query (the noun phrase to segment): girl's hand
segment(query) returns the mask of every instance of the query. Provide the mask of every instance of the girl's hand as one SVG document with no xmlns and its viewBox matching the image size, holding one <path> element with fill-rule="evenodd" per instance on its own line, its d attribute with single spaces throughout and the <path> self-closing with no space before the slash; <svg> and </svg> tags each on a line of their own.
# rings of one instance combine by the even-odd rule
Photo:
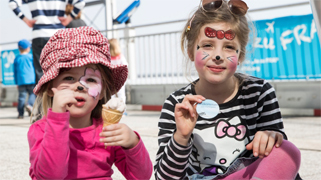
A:
<svg viewBox="0 0 321 180">
<path fill-rule="evenodd" d="M 264 156 L 268 156 L 272 149 L 274 145 L 277 147 L 279 147 L 282 143 L 283 139 L 283 135 L 279 132 L 273 131 L 257 131 L 255 135 L 253 141 L 246 146 L 247 150 L 253 150 L 253 154 L 255 157 L 260 156 L 258 157 L 263 158 Z"/>
<path fill-rule="evenodd" d="M 102 142 L 106 145 L 104 146 L 122 146 L 123 148 L 130 149 L 134 147 L 138 144 L 139 140 L 138 136 L 135 134 L 133 130 L 129 128 L 126 124 L 120 123 L 118 124 L 114 124 L 104 127 L 103 127 L 102 131 L 99 135 L 103 138 L 100 139 L 100 142 Z"/>
<path fill-rule="evenodd" d="M 77 103 L 74 93 L 75 92 L 69 89 L 65 89 L 59 90 L 55 88 L 52 88 L 53 94 L 54 92 L 53 99 L 52 111 L 57 113 L 61 113 L 66 112 L 67 108 L 67 106 L 71 106 L 73 104 Z"/>
<path fill-rule="evenodd" d="M 182 145 L 187 145 L 190 138 L 192 132 L 195 126 L 197 119 L 198 116 L 196 111 L 196 107 L 193 103 L 201 103 L 201 102 L 206 99 L 202 96 L 200 95 L 186 95 L 183 100 L 182 103 L 177 103 L 175 107 L 175 114 L 174 112 L 176 124 L 176 129 L 177 129 L 174 135 L 174 138 L 176 142 Z"/>
</svg>

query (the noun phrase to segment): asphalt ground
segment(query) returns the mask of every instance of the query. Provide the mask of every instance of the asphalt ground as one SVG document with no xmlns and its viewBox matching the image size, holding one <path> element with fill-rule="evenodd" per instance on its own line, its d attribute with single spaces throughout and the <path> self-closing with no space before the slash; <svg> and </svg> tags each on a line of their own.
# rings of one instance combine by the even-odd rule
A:
<svg viewBox="0 0 321 180">
<path fill-rule="evenodd" d="M 17 110 L 13 107 L 8 108 L 0 107 L 0 180 L 18 180 L 30 179 L 29 174 L 29 150 L 27 138 L 27 134 L 30 123 L 26 112 L 24 119 L 17 119 Z M 288 136 L 289 141 L 293 142 L 301 151 L 301 166 L 299 172 L 302 178 L 308 180 L 314 180 L 321 179 L 321 117 L 284 117 L 284 122 L 285 130 Z M 128 111 L 128 116 L 124 117 L 121 122 L 125 123 L 140 134 L 146 147 L 150 154 L 150 157 L 153 163 L 155 162 L 156 153 L 158 148 L 157 139 L 158 128 L 157 125 L 160 112 L 158 111 Z M 121 180 L 125 179 L 119 172 L 116 167 L 112 166 L 116 173 L 112 177 L 116 180 Z M 150 178 L 154 180 L 154 175 Z"/>
</svg>

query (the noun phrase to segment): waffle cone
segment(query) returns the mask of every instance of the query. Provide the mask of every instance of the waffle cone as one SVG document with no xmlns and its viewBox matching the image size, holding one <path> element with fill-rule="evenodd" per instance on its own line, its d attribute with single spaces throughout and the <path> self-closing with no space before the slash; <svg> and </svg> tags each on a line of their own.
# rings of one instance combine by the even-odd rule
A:
<svg viewBox="0 0 321 180">
<path fill-rule="evenodd" d="M 103 106 L 102 113 L 103 125 L 104 127 L 109 125 L 118 123 L 122 117 L 123 113 L 113 109 L 108 109 L 104 107 Z"/>
</svg>

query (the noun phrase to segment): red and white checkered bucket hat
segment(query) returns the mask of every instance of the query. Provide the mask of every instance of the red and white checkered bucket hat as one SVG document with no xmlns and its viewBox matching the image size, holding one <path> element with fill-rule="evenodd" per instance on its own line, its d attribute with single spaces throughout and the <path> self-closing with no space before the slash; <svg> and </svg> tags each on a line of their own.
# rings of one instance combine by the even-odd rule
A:
<svg viewBox="0 0 321 180">
<path fill-rule="evenodd" d="M 128 75 L 128 69 L 126 65 L 111 65 L 111 58 L 109 50 L 109 44 L 107 39 L 98 31 L 90 27 L 84 26 L 86 27 L 73 28 L 69 28 L 57 31 L 49 40 L 43 49 L 41 55 L 40 60 L 40 64 L 42 68 L 44 74 L 43 75 L 34 89 L 33 92 L 37 95 L 42 85 L 57 77 L 61 68 L 65 68 L 80 67 L 89 64 L 96 64 L 100 63 L 110 69 L 112 73 L 112 77 L 114 84 L 114 90 L 118 91 L 122 87 L 126 80 Z"/>
</svg>

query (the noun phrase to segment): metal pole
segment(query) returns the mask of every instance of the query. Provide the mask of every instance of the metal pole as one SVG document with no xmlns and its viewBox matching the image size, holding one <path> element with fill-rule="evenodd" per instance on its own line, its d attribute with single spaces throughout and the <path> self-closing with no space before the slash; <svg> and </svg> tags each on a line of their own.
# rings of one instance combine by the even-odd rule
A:
<svg viewBox="0 0 321 180">
<path fill-rule="evenodd" d="M 136 79 L 136 73 L 135 50 L 135 38 L 133 38 L 135 35 L 135 29 L 131 28 L 131 24 L 129 21 L 126 25 L 127 29 L 125 29 L 125 33 L 124 31 L 125 37 L 130 37 L 125 40 L 127 49 L 127 54 L 129 73 L 129 77 L 130 83 L 135 83 Z"/>
<path fill-rule="evenodd" d="M 112 5 L 112 0 L 105 0 L 105 11 L 106 19 L 105 17 L 106 23 L 106 29 L 113 29 L 113 20 Z M 107 31 L 106 33 L 106 37 L 109 39 L 113 37 L 113 35 L 112 31 Z"/>
<path fill-rule="evenodd" d="M 313 14 L 313 16 L 317 30 L 318 32 L 319 40 L 321 43 L 321 1 L 319 0 L 310 0 L 310 3 Z"/>
</svg>

